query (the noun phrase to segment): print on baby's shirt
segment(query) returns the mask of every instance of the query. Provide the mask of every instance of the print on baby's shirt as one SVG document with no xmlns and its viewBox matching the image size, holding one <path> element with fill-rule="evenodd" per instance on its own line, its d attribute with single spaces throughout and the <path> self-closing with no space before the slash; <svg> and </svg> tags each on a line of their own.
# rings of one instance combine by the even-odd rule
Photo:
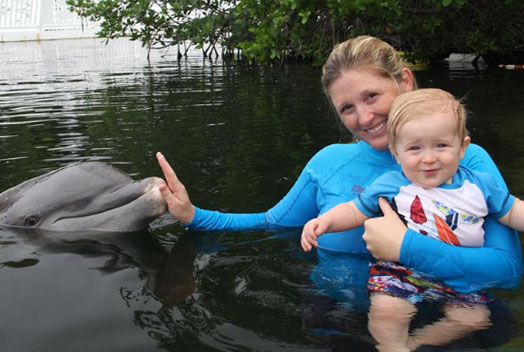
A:
<svg viewBox="0 0 524 352">
<path fill-rule="evenodd" d="M 461 245 L 460 236 L 457 231 L 469 234 L 470 230 L 464 228 L 464 225 L 477 225 L 481 218 L 456 209 L 452 206 L 448 206 L 443 202 L 432 200 L 426 195 L 422 195 L 417 193 L 405 192 L 401 190 L 392 200 L 391 204 L 393 208 L 399 215 L 406 226 L 424 235 L 439 239 L 444 242 L 455 245 Z"/>
</svg>

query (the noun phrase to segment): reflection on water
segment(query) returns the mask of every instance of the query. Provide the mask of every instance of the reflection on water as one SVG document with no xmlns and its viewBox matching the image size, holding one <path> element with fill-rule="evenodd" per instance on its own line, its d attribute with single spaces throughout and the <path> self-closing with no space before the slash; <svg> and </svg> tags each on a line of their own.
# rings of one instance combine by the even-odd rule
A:
<svg viewBox="0 0 524 352">
<path fill-rule="evenodd" d="M 490 311 L 485 304 L 463 305 L 446 303 L 442 307 L 443 316 L 423 326 L 410 331 L 411 322 L 417 313 L 417 307 L 404 299 L 375 292 L 370 295 L 370 305 L 368 317 L 369 321 L 368 326 L 371 334 L 377 342 L 377 349 L 382 352 L 414 351 L 422 346 L 444 346 L 471 334 L 476 331 L 485 330 L 491 326 Z"/>
<path fill-rule="evenodd" d="M 178 63 L 175 52 L 154 52 L 148 64 L 145 49 L 122 38 L 105 45 L 99 39 L 0 44 L 0 172 L 0 190 L 77 160 L 104 160 L 139 178 L 161 174 L 152 156 L 160 149 L 172 163 L 198 206 L 229 211 L 262 211 L 276 203 L 288 190 L 308 159 L 325 144 L 351 139 L 346 133 L 341 132 L 322 92 L 319 81 L 320 69 L 307 66 L 292 66 L 283 68 L 230 66 L 202 60 L 199 52 Z M 0 301 L 10 303 L 2 307 L 1 330 L 7 332 L 0 343 L 2 351 L 131 350 L 259 350 L 270 351 L 345 350 L 374 351 L 374 343 L 367 329 L 367 300 L 358 300 L 366 294 L 344 286 L 347 275 L 363 276 L 353 269 L 366 266 L 368 258 L 356 258 L 335 265 L 330 283 L 336 292 L 318 291 L 308 278 L 312 270 L 317 282 L 324 271 L 318 269 L 314 255 L 301 253 L 297 232 L 273 234 L 259 231 L 244 233 L 202 233 L 187 231 L 165 216 L 157 220 L 149 231 L 128 236 L 68 239 L 0 230 Z M 496 160 L 515 195 L 524 196 L 524 144 L 521 138 L 524 84 L 524 72 L 499 70 L 463 70 L 435 65 L 428 71 L 417 72 L 420 86 L 442 87 L 465 98 L 472 115 L 469 126 L 474 141 L 484 146 Z M 453 343 L 454 350 L 490 347 L 492 351 L 524 348 L 522 290 L 497 292 L 497 301 L 490 307 L 493 326 Z M 440 308 L 429 305 L 421 308 L 411 326 L 416 329 L 443 316 Z"/>
<path fill-rule="evenodd" d="M 414 330 L 408 340 L 408 345 L 412 351 L 424 345 L 439 346 L 446 345 L 465 336 L 472 334 L 473 332 L 487 329 L 491 326 L 490 315 L 490 310 L 484 305 L 465 306 L 449 305 L 443 307 L 444 316 L 437 321 L 429 324 L 421 328 Z"/>
</svg>

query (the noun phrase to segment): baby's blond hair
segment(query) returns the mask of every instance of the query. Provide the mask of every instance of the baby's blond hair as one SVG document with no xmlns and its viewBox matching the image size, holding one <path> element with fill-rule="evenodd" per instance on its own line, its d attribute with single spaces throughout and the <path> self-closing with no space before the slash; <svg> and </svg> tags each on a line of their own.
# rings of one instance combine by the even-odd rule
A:
<svg viewBox="0 0 524 352">
<path fill-rule="evenodd" d="M 395 154 L 396 145 L 400 128 L 409 121 L 421 116 L 426 116 L 431 113 L 446 112 L 451 111 L 457 121 L 457 133 L 462 142 L 467 135 L 466 123 L 467 113 L 465 108 L 461 101 L 448 92 L 440 89 L 428 88 L 406 92 L 401 94 L 393 101 L 389 114 L 387 130 L 389 137 L 389 144 L 391 152 Z"/>
</svg>

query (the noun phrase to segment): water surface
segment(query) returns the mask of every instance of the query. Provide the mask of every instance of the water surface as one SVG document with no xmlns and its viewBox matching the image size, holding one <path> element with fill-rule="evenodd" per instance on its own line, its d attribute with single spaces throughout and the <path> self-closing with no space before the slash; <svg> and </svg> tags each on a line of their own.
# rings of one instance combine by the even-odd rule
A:
<svg viewBox="0 0 524 352">
<path fill-rule="evenodd" d="M 251 212 L 267 210 L 285 194 L 311 156 L 326 144 L 350 141 L 350 136 L 340 128 L 320 88 L 320 69 L 307 66 L 253 67 L 203 60 L 199 52 L 192 52 L 188 60 L 176 61 L 176 52 L 154 52 L 149 63 L 141 45 L 122 39 L 105 44 L 99 39 L 0 44 L 0 191 L 68 163 L 97 160 L 107 162 L 138 178 L 161 174 L 153 156 L 158 149 L 166 155 L 189 190 L 193 202 L 201 207 L 227 211 Z M 336 302 L 317 291 L 308 278 L 316 262 L 315 255 L 301 253 L 297 231 L 275 234 L 262 231 L 213 233 L 187 231 L 166 215 L 155 222 L 148 231 L 109 239 L 60 241 L 37 240 L 8 230 L 0 229 L 0 301 L 2 305 L 0 350 L 5 351 L 285 351 L 374 350 L 366 329 L 366 316 L 350 301 Z M 441 87 L 465 98 L 472 116 L 468 125 L 473 141 L 484 146 L 496 161 L 514 194 L 524 197 L 524 141 L 522 137 L 524 104 L 524 71 L 454 69 L 437 64 L 417 74 L 421 87 Z M 497 320 L 494 328 L 443 350 L 519 351 L 524 349 L 523 290 L 497 291 Z"/>
</svg>

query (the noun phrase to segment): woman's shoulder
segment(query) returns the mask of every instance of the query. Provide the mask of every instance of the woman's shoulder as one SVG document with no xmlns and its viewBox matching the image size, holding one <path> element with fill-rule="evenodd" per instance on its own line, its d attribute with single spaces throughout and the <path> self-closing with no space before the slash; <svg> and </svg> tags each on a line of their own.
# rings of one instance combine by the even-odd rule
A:
<svg viewBox="0 0 524 352">
<path fill-rule="evenodd" d="M 359 148 L 358 143 L 348 142 L 350 143 L 336 143 L 330 144 L 322 148 L 322 149 L 316 154 L 321 153 L 346 152 L 349 150 L 359 150 Z"/>
<path fill-rule="evenodd" d="M 487 162 L 494 164 L 493 160 L 488 151 L 479 145 L 471 143 L 467 148 L 464 154 L 464 158 L 461 160 L 461 164 L 471 169 L 477 169 L 477 165 Z"/>
<path fill-rule="evenodd" d="M 308 163 L 309 167 L 314 167 L 320 165 L 323 167 L 327 165 L 330 165 L 346 163 L 351 160 L 358 156 L 361 152 L 360 148 L 358 143 L 334 143 L 336 144 L 331 144 L 324 147 L 320 150 L 312 157 Z"/>
<path fill-rule="evenodd" d="M 464 157 L 461 161 L 460 165 L 464 166 L 471 170 L 474 170 L 484 172 L 490 175 L 495 178 L 497 182 L 505 188 L 506 186 L 501 174 L 493 160 L 487 151 L 480 146 L 475 144 L 470 144 L 466 150 Z"/>
<path fill-rule="evenodd" d="M 477 144 L 472 142 L 472 144 L 471 142 L 466 150 L 471 151 L 483 151 L 485 152 L 484 148 Z"/>
<path fill-rule="evenodd" d="M 477 157 L 480 156 L 484 157 L 485 156 L 489 156 L 488 152 L 482 147 L 480 145 L 473 143 L 471 143 L 467 148 L 465 152 L 465 158 Z"/>
<path fill-rule="evenodd" d="M 467 148 L 464 154 L 464 158 L 461 160 L 460 164 L 467 167 L 471 169 L 478 169 L 478 168 L 482 169 L 482 165 L 487 162 L 493 164 L 493 160 L 487 151 L 482 147 L 476 144 L 471 143 Z"/>
<path fill-rule="evenodd" d="M 316 159 L 337 157 L 341 156 L 346 158 L 356 154 L 360 153 L 361 149 L 358 143 L 336 143 L 325 146 L 321 149 L 314 155 L 312 159 Z"/>
<path fill-rule="evenodd" d="M 496 184 L 495 179 L 492 175 L 484 171 L 480 170 L 474 170 L 464 166 L 460 165 L 456 173 L 460 180 L 468 180 L 473 183 L 479 186 L 486 185 L 491 186 Z"/>
</svg>

